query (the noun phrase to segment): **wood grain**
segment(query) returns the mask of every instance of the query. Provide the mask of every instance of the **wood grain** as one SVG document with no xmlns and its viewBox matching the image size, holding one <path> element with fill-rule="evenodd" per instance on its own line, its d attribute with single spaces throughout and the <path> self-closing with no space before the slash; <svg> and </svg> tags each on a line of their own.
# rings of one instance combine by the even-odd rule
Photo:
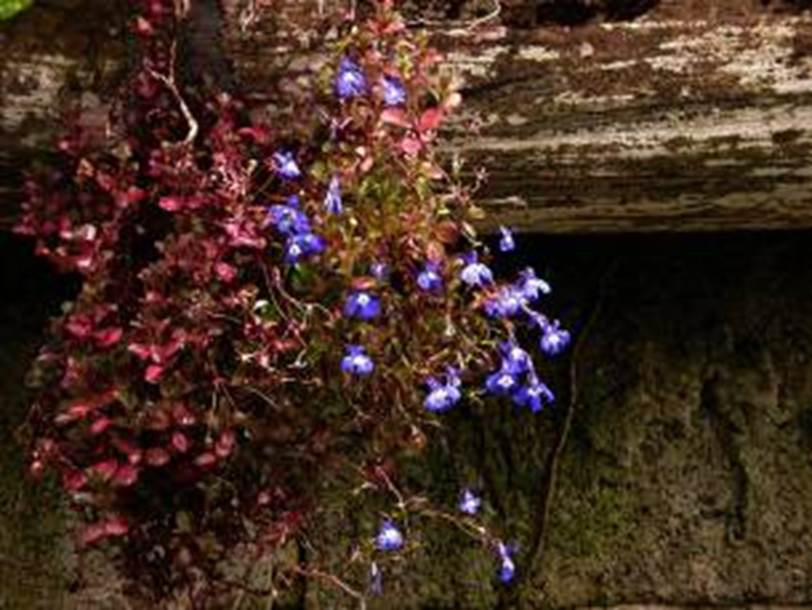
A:
<svg viewBox="0 0 812 610">
<path fill-rule="evenodd" d="M 460 77 L 466 102 L 463 113 L 447 128 L 445 150 L 462 152 L 471 167 L 484 166 L 491 177 L 481 196 L 489 214 L 485 229 L 504 222 L 522 230 L 559 233 L 746 230 L 812 227 L 812 18 L 807 13 L 749 9 L 742 3 L 690 3 L 694 12 L 678 11 L 675 1 L 667 0 L 634 21 L 592 21 L 574 28 L 549 24 L 520 29 L 504 27 L 497 17 L 473 29 L 467 21 L 426 24 L 436 44 L 448 54 L 445 68 Z M 6 26 L 0 63 L 0 149 L 11 166 L 48 147 L 57 131 L 59 112 L 72 100 L 91 110 L 104 104 L 126 60 L 120 12 L 104 11 L 81 23 L 61 3 L 87 8 L 99 4 L 90 0 L 47 2 Z M 250 95 L 268 89 L 307 31 L 305 25 L 319 7 L 318 0 L 282 0 L 273 14 L 251 15 L 241 0 L 226 0 L 223 44 L 236 79 Z M 296 60 L 305 66 L 309 57 Z"/>
</svg>

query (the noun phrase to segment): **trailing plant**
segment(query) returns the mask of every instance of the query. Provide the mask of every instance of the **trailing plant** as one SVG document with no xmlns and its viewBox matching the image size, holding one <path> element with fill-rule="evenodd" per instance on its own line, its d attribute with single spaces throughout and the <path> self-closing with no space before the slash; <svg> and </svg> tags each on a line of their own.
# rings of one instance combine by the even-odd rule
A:
<svg viewBox="0 0 812 610">
<path fill-rule="evenodd" d="M 346 19 L 318 65 L 282 84 L 274 109 L 261 116 L 235 97 L 182 87 L 176 78 L 177 38 L 183 15 L 171 0 L 140 1 L 131 29 L 141 47 L 140 66 L 126 83 L 103 147 L 77 128 L 59 144 L 66 168 L 28 181 L 29 198 L 18 231 L 36 239 L 36 252 L 83 279 L 80 293 L 55 320 L 30 376 L 37 390 L 31 417 L 31 473 L 57 472 L 81 522 L 80 543 L 113 546 L 121 570 L 139 594 L 158 599 L 182 593 L 201 608 L 236 584 L 222 568 L 237 551 L 258 558 L 315 529 L 335 496 L 369 493 L 388 499 L 377 530 L 357 542 L 351 561 L 370 566 L 370 592 L 379 592 L 387 557 L 409 550 L 412 514 L 437 515 L 471 535 L 495 560 L 495 577 L 507 584 L 516 577 L 515 548 L 476 521 L 484 498 L 461 481 L 459 496 L 443 509 L 400 491 L 399 464 L 451 433 L 443 419 L 453 409 L 487 410 L 500 398 L 536 414 L 555 399 L 540 374 L 544 361 L 566 349 L 570 334 L 536 308 L 551 287 L 530 268 L 501 281 L 489 266 L 491 254 L 468 224 L 480 214 L 461 175 L 461 162 L 440 163 L 435 148 L 439 127 L 462 102 L 451 78 L 441 70 L 442 56 L 406 27 L 387 1 L 365 20 Z M 318 576 L 361 598 L 365 588 L 294 561 L 277 572 L 271 588 L 288 586 L 302 576 Z M 516 247 L 512 233 L 503 227 L 498 249 L 507 256 Z"/>
</svg>

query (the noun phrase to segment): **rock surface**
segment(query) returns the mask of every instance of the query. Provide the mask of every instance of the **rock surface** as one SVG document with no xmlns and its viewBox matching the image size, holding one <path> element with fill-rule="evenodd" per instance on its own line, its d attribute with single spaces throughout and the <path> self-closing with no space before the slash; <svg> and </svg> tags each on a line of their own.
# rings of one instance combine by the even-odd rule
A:
<svg viewBox="0 0 812 610">
<path fill-rule="evenodd" d="M 556 291 L 552 306 L 577 333 L 595 300 L 595 289 L 609 261 L 617 259 L 597 322 L 585 342 L 579 362 L 581 396 L 563 458 L 543 563 L 530 575 L 523 608 L 573 608 L 624 605 L 621 610 L 720 607 L 808 606 L 812 604 L 812 292 L 808 264 L 812 251 L 807 233 L 664 238 L 519 238 L 525 256 L 547 269 Z M 5 293 L 2 318 L 3 414 L 0 472 L 0 608 L 105 610 L 122 604 L 109 577 L 89 574 L 87 582 L 74 583 L 75 569 L 59 533 L 63 529 L 52 499 L 22 482 L 21 463 L 10 438 L 26 411 L 20 387 L 46 312 L 55 312 L 66 286 L 26 259 L 24 243 L 3 241 L 4 257 L 17 260 L 16 270 L 4 265 L 2 285 L 18 287 Z M 400 483 L 407 488 L 417 480 L 430 481 L 435 501 L 451 509 L 460 485 L 479 484 L 486 498 L 485 518 L 508 538 L 524 545 L 538 512 L 537 488 L 566 397 L 565 362 L 547 370 L 562 404 L 537 418 L 497 404 L 480 414 L 463 410 L 448 416 L 455 432 L 450 445 L 429 452 L 430 467 L 406 470 Z M 494 583 L 495 559 L 453 528 L 427 521 L 417 550 L 406 561 L 383 561 L 385 596 L 369 600 L 369 608 L 496 608 L 504 594 Z M 352 513 L 328 516 L 314 538 L 338 566 L 345 563 L 353 541 L 372 533 L 378 516 L 352 508 Z M 312 582 L 300 596 L 306 608 L 352 608 L 352 601 Z M 363 588 L 366 566 L 352 575 Z M 75 596 L 63 592 L 71 582 L 80 589 Z M 41 566 L 46 574 L 63 576 L 49 580 L 31 565 Z"/>
</svg>

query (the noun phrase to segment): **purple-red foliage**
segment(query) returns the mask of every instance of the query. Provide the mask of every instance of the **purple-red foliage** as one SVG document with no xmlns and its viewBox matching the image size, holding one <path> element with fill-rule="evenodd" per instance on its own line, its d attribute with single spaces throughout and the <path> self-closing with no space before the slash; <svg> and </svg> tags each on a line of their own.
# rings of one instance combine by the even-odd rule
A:
<svg viewBox="0 0 812 610">
<path fill-rule="evenodd" d="M 468 252 L 479 245 L 468 224 L 473 207 L 466 189 L 436 161 L 434 147 L 437 130 L 461 100 L 449 79 L 439 74 L 440 55 L 411 35 L 387 5 L 365 23 L 342 25 L 349 33 L 334 44 L 325 66 L 313 69 L 263 123 L 241 102 L 224 94 L 206 97 L 175 82 L 175 36 L 179 21 L 170 0 L 142 1 L 132 29 L 141 44 L 141 66 L 129 80 L 111 120 L 111 141 L 94 149 L 78 129 L 60 144 L 66 169 L 29 181 L 29 198 L 18 232 L 35 237 L 38 251 L 62 270 L 82 274 L 82 290 L 68 310 L 53 321 L 50 338 L 36 362 L 34 376 L 38 392 L 32 411 L 32 473 L 55 469 L 84 523 L 82 543 L 116 542 L 128 577 L 154 595 L 163 595 L 201 576 L 215 583 L 219 562 L 234 548 L 249 541 L 259 551 L 274 549 L 301 530 L 323 502 L 324 481 L 396 478 L 393 459 L 404 451 L 420 451 L 425 425 L 441 416 L 424 407 L 428 387 L 441 392 L 443 410 L 456 401 L 460 391 L 438 382 L 453 365 L 471 394 L 481 393 L 483 376 L 498 358 L 498 342 L 513 335 L 515 320 L 483 315 L 483 307 L 506 289 L 496 283 L 473 289 L 459 278 Z M 292 258 L 290 236 L 283 234 L 272 213 L 292 198 L 322 249 Z M 372 373 L 361 377 L 341 371 L 348 345 L 360 345 L 375 365 Z M 347 299 L 359 290 L 374 296 L 381 308 L 367 319 L 344 315 Z M 343 58 L 357 68 L 365 79 L 360 90 L 338 86 Z M 283 176 L 279 152 L 290 153 L 302 177 Z M 325 208 L 325 198 L 340 187 L 341 211 Z M 432 271 L 430 290 L 421 289 L 417 278 L 426 268 Z"/>
</svg>

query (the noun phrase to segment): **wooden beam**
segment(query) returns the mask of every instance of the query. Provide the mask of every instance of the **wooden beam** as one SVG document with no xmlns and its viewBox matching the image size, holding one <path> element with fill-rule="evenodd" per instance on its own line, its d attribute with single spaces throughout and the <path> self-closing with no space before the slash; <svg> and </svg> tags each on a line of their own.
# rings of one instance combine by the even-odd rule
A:
<svg viewBox="0 0 812 610">
<path fill-rule="evenodd" d="M 485 228 L 504 222 L 525 230 L 562 233 L 812 228 L 812 17 L 803 13 L 776 13 L 738 0 L 698 3 L 663 0 L 659 6 L 633 22 L 593 22 L 573 28 L 551 25 L 516 30 L 501 25 L 498 15 L 474 28 L 470 22 L 428 24 L 436 44 L 448 53 L 447 68 L 461 77 L 466 103 L 460 116 L 447 130 L 447 150 L 461 151 L 471 166 L 485 166 L 491 177 L 481 196 L 491 214 Z M 124 61 L 119 14 L 107 12 L 93 24 L 53 18 L 51 5 L 34 9 L 7 27 L 0 65 L 0 147 L 24 156 L 49 144 L 56 130 L 58 111 L 68 99 L 81 99 L 89 109 L 103 102 Z M 240 3 L 225 0 L 224 44 L 238 81 L 258 92 L 269 87 L 279 65 L 289 60 L 293 45 L 288 37 L 319 5 L 318 0 L 299 0 L 269 16 L 249 21 Z M 93 0 L 72 0 L 88 8 Z M 43 32 L 42 19 L 52 26 Z"/>
</svg>

